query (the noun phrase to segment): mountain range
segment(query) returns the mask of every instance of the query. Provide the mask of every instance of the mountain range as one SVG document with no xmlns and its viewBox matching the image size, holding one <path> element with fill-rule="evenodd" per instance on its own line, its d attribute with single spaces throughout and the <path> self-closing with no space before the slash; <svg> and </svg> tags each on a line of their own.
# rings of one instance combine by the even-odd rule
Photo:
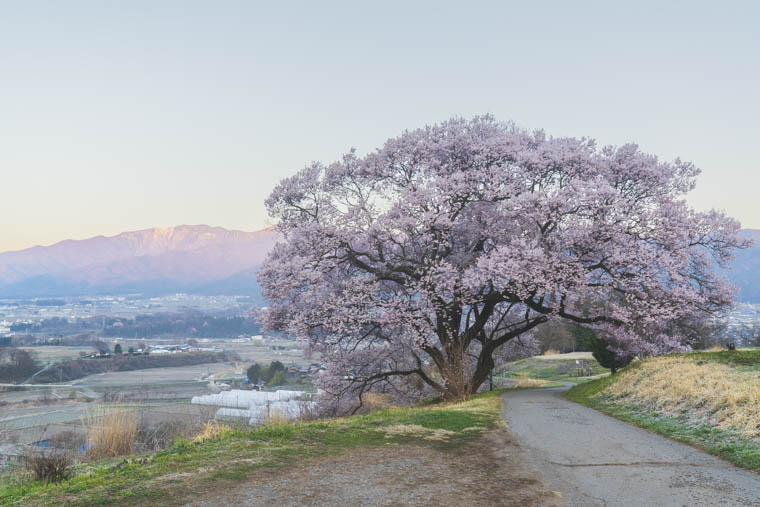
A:
<svg viewBox="0 0 760 507">
<path fill-rule="evenodd" d="M 18 298 L 136 293 L 155 295 L 182 292 L 213 295 L 219 294 L 259 296 L 259 287 L 255 278 L 256 271 L 280 236 L 273 228 L 252 232 L 246 232 L 202 225 L 183 225 L 169 228 L 156 228 L 124 233 L 110 237 L 100 236 L 84 240 L 66 240 L 50 246 L 39 246 L 23 250 L 0 253 L 0 298 Z M 760 230 L 745 229 L 740 234 L 755 239 L 754 247 L 739 252 L 732 268 L 723 272 L 740 289 L 739 300 L 760 303 Z"/>
<path fill-rule="evenodd" d="M 723 275 L 727 277 L 732 283 L 738 287 L 739 291 L 738 300 L 746 302 L 760 303 L 760 230 L 754 229 L 743 229 L 740 234 L 743 237 L 749 238 L 754 240 L 754 245 L 747 249 L 737 252 L 736 258 L 733 263 L 731 269 L 727 270 L 721 270 Z"/>
<path fill-rule="evenodd" d="M 103 294 L 136 293 L 155 295 L 180 292 L 211 294 L 240 294 L 257 295 L 259 291 L 254 273 L 278 239 L 278 235 L 272 228 L 254 232 L 246 232 L 202 225 L 183 225 L 175 227 L 149 229 L 124 233 L 111 237 L 100 236 L 84 240 L 66 240 L 50 246 L 40 246 L 18 251 L 0 253 L 0 297 L 17 298 Z"/>
</svg>

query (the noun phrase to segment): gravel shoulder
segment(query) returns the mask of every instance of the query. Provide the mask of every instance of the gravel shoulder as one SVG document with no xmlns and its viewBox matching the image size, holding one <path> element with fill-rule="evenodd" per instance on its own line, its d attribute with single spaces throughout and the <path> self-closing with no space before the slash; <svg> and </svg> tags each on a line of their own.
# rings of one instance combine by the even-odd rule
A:
<svg viewBox="0 0 760 507">
<path fill-rule="evenodd" d="M 563 398 L 561 393 L 565 388 L 518 390 L 503 394 L 503 417 L 515 439 L 520 442 L 530 463 L 543 476 L 549 487 L 562 493 L 565 506 L 639 506 L 643 505 L 674 506 L 710 506 L 719 505 L 760 506 L 760 475 L 737 468 L 720 459 L 688 446 L 645 431 Z"/>
</svg>

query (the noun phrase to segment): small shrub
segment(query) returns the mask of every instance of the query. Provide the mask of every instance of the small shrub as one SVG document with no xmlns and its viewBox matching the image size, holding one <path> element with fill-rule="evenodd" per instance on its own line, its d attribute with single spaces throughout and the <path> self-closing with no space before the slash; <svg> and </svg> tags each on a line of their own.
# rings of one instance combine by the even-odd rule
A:
<svg viewBox="0 0 760 507">
<path fill-rule="evenodd" d="M 273 379 L 278 372 L 285 372 L 285 366 L 279 361 L 275 361 L 277 360 L 271 362 L 269 366 L 265 380 Z"/>
<path fill-rule="evenodd" d="M 189 427 L 189 423 L 177 421 L 170 421 L 160 422 L 150 425 L 143 420 L 137 426 L 136 439 L 137 451 L 153 451 L 162 450 L 171 447 L 178 436 L 185 436 L 190 432 Z"/>
<path fill-rule="evenodd" d="M 190 440 L 183 436 L 178 436 L 175 440 L 173 444 L 172 449 L 180 453 L 188 451 L 192 448 L 193 444 Z"/>
<path fill-rule="evenodd" d="M 71 450 L 79 449 L 85 442 L 84 435 L 80 432 L 68 430 L 53 435 L 50 439 L 55 445 L 56 448 Z"/>
<path fill-rule="evenodd" d="M 249 378 L 250 382 L 255 384 L 259 383 L 263 376 L 262 367 L 257 363 L 255 363 L 249 367 L 247 371 L 247 377 Z"/>
<path fill-rule="evenodd" d="M 55 449 L 46 451 L 40 450 L 30 452 L 22 457 L 22 462 L 25 469 L 31 473 L 35 480 L 47 483 L 57 483 L 67 480 L 73 476 L 73 459 L 69 453 Z"/>
<path fill-rule="evenodd" d="M 268 386 L 279 386 L 284 384 L 285 382 L 285 376 L 284 371 L 276 371 L 272 377 L 267 383 Z"/>
<path fill-rule="evenodd" d="M 632 361 L 633 357 L 631 356 L 621 356 L 609 348 L 609 343 L 598 335 L 590 338 L 589 343 L 592 350 L 592 355 L 602 367 L 610 369 L 611 374 L 615 374 L 617 370 L 626 366 Z"/>
</svg>

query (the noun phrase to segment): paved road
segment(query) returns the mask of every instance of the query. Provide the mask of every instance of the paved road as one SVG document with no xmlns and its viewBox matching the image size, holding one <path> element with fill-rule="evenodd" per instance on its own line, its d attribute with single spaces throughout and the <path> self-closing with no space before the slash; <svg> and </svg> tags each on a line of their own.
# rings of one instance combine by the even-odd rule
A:
<svg viewBox="0 0 760 507">
<path fill-rule="evenodd" d="M 566 388 L 512 391 L 504 394 L 504 417 L 512 433 L 522 445 L 533 465 L 552 489 L 561 492 L 567 506 L 700 506 L 728 505 L 735 506 L 760 506 L 760 475 L 737 468 L 722 460 L 693 448 L 653 434 L 562 398 L 560 392 Z"/>
</svg>

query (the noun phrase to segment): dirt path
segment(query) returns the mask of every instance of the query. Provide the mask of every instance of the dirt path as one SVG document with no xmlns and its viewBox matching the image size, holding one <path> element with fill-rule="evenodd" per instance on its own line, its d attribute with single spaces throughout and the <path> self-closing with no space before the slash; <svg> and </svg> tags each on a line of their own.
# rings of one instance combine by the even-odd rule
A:
<svg viewBox="0 0 760 507">
<path fill-rule="evenodd" d="M 547 490 L 537 474 L 524 464 L 525 460 L 521 450 L 502 429 L 488 434 L 481 439 L 456 450 L 444 450 L 426 446 L 392 446 L 357 448 L 343 455 L 304 462 L 287 471 L 275 469 L 256 473 L 242 485 L 217 490 L 190 504 L 197 506 L 237 505 L 242 506 L 267 505 L 292 506 L 310 505 L 393 506 L 419 505 L 442 506 L 560 506 L 557 494 Z"/>
<path fill-rule="evenodd" d="M 542 475 L 552 489 L 562 492 L 565 506 L 613 505 L 618 506 L 709 506 L 720 505 L 743 506 L 760 506 L 760 476 L 737 468 L 722 460 L 683 444 L 658 436 L 562 398 L 559 392 L 567 388 L 513 391 L 504 394 L 504 417 L 513 436 L 520 442 L 533 465 Z"/>
</svg>

